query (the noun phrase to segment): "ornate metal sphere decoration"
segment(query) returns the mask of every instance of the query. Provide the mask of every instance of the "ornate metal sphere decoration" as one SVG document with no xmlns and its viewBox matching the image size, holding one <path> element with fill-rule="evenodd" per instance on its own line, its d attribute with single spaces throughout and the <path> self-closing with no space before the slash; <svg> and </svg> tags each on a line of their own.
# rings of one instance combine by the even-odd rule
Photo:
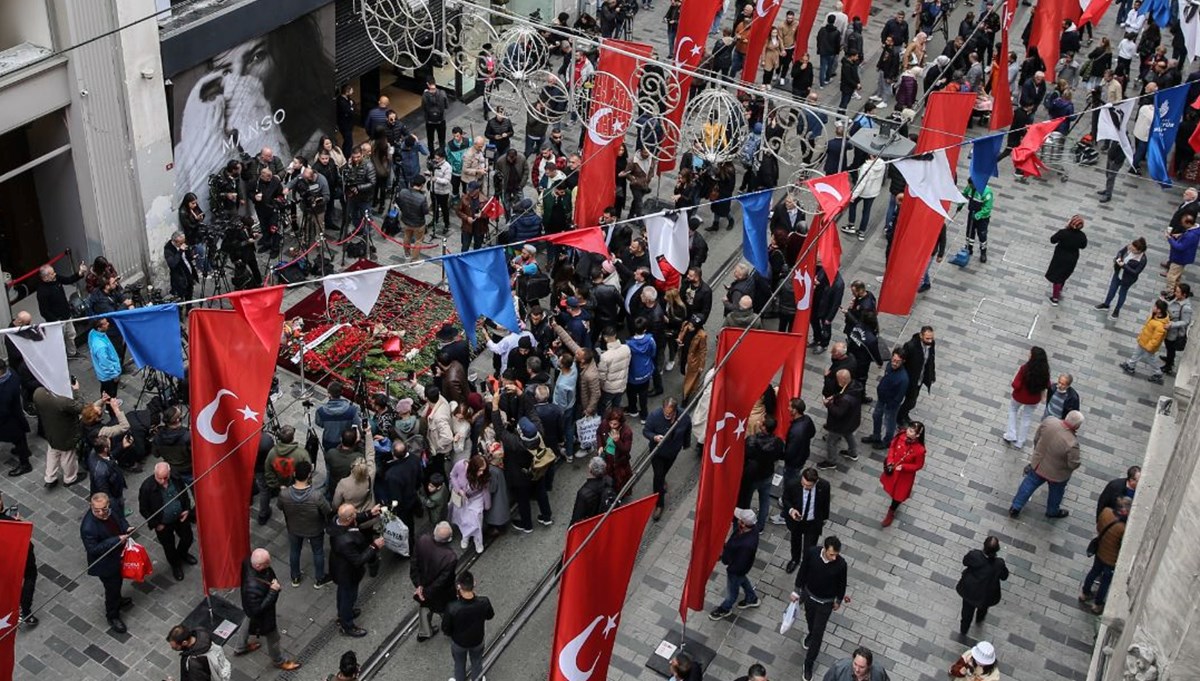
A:
<svg viewBox="0 0 1200 681">
<path fill-rule="evenodd" d="M 718 163 L 736 159 L 748 134 L 748 122 L 741 104 L 734 95 L 721 88 L 707 88 L 690 100 L 685 110 L 680 133 L 680 153 L 689 150 L 700 155 L 709 163 Z"/>
<path fill-rule="evenodd" d="M 638 115 L 636 94 L 624 81 L 605 71 L 596 71 L 591 80 L 576 89 L 574 99 L 578 115 L 593 142 L 603 144 L 618 137 L 623 137 L 629 129 L 633 127 Z M 603 106 L 593 107 L 593 101 L 605 102 Z"/>
<path fill-rule="evenodd" d="M 768 109 L 764 129 L 764 139 L 759 151 L 759 155 L 770 154 L 777 158 L 781 164 L 795 168 L 814 169 L 823 168 L 825 153 L 823 133 L 828 132 L 829 125 L 821 125 L 819 119 L 815 120 L 805 113 L 805 108 L 792 106 L 778 106 Z"/>
<path fill-rule="evenodd" d="M 499 36 L 492 27 L 488 14 L 466 3 L 447 3 L 446 8 L 449 18 L 445 27 L 445 61 L 464 77 L 473 78 L 486 77 L 482 64 L 486 57 L 494 57 L 495 46 L 499 43 Z"/>
<path fill-rule="evenodd" d="M 427 65 L 435 52 L 435 24 L 427 0 L 362 0 L 360 15 L 370 41 L 383 58 L 397 67 L 409 69 Z"/>
</svg>

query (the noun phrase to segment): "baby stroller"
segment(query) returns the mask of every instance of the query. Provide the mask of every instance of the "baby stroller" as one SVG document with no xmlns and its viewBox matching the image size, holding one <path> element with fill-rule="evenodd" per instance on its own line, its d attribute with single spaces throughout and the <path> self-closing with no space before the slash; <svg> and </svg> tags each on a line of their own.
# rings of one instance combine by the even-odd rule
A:
<svg viewBox="0 0 1200 681">
<path fill-rule="evenodd" d="M 1099 156 L 1099 151 L 1091 134 L 1086 134 L 1076 143 L 1073 149 L 1073 153 L 1074 159 L 1077 164 L 1089 166 L 1094 165 L 1098 162 Z"/>
</svg>

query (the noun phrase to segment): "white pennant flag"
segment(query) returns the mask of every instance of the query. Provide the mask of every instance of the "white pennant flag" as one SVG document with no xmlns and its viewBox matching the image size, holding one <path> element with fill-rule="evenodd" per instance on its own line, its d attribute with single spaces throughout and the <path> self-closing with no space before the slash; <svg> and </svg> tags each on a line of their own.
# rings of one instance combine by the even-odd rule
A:
<svg viewBox="0 0 1200 681">
<path fill-rule="evenodd" d="M 907 192 L 911 197 L 919 199 L 944 218 L 950 219 L 941 202 L 966 203 L 965 199 L 957 187 L 944 150 L 932 151 L 932 160 L 903 159 L 895 162 L 897 168 L 903 175 L 907 183 Z"/>
<path fill-rule="evenodd" d="M 327 301 L 333 291 L 339 291 L 365 315 L 369 315 L 378 298 L 388 270 L 380 268 L 371 270 L 334 275 L 326 277 L 323 281 L 323 286 Z"/>
<path fill-rule="evenodd" d="M 1189 59 L 1195 59 L 1200 51 L 1200 0 L 1179 0 L 1179 25 L 1183 35 Z"/>
<path fill-rule="evenodd" d="M 1132 123 L 1133 113 L 1136 99 L 1127 99 L 1115 105 L 1111 103 L 1105 104 L 1101 109 L 1098 117 L 1097 140 L 1109 140 L 1118 142 L 1125 156 L 1125 160 L 1132 168 L 1132 161 L 1134 153 L 1129 137 L 1128 131 Z"/>
<path fill-rule="evenodd" d="M 688 215 L 686 210 L 680 210 L 674 220 L 664 215 L 654 216 L 645 220 L 648 245 L 648 252 L 651 272 L 656 279 L 663 280 L 664 278 L 657 260 L 660 255 L 681 275 L 685 273 L 689 264 L 689 242 Z"/>
<path fill-rule="evenodd" d="M 70 398 L 73 394 L 63 329 L 61 323 L 49 323 L 30 328 L 28 327 L 18 333 L 16 329 L 7 329 L 3 331 L 17 348 L 33 376 L 48 390 L 57 395 Z"/>
</svg>

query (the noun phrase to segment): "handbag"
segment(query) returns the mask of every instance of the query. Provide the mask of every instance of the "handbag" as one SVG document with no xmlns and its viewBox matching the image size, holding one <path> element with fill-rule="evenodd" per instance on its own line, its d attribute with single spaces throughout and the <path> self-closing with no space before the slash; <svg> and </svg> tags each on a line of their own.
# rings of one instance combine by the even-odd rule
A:
<svg viewBox="0 0 1200 681">
<path fill-rule="evenodd" d="M 122 556 L 122 566 L 121 573 L 122 579 L 131 580 L 137 582 L 143 582 L 145 578 L 153 574 L 153 565 L 146 548 L 132 539 L 127 539 Z"/>
<path fill-rule="evenodd" d="M 971 669 L 966 660 L 960 657 L 951 666 L 948 671 L 949 679 L 957 679 L 966 678 Z"/>
<path fill-rule="evenodd" d="M 576 421 L 576 430 L 577 440 L 581 449 L 590 450 L 596 446 L 597 434 L 599 426 L 601 422 L 601 416 L 598 414 L 590 416 L 586 416 Z"/>
<path fill-rule="evenodd" d="M 1101 539 L 1108 530 L 1120 522 L 1124 522 L 1122 518 L 1117 518 L 1102 529 L 1099 534 L 1090 541 L 1086 548 L 1086 553 L 1087 557 L 1094 557 L 1098 551 Z"/>
</svg>

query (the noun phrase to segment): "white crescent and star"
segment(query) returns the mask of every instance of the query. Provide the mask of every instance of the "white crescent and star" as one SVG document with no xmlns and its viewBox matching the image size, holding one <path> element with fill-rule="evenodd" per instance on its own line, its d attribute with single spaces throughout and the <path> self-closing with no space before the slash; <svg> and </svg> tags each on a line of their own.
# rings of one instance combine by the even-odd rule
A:
<svg viewBox="0 0 1200 681">
<path fill-rule="evenodd" d="M 718 458 L 716 451 L 717 441 L 717 435 L 724 430 L 727 426 L 728 421 L 733 420 L 736 424 L 734 435 L 735 440 L 743 438 L 745 431 L 746 419 L 739 419 L 736 414 L 727 411 L 722 418 L 718 421 L 714 430 L 714 435 L 709 446 L 709 456 L 711 461 L 715 464 L 722 464 L 726 458 L 732 445 L 725 447 Z"/>
<path fill-rule="evenodd" d="M 11 619 L 14 613 L 10 612 L 4 615 L 0 620 L 0 630 L 8 629 L 12 627 Z"/>
<path fill-rule="evenodd" d="M 234 422 L 227 423 L 222 431 L 217 431 L 213 424 L 213 420 L 219 408 L 222 397 L 227 395 L 237 399 L 238 395 L 230 390 L 222 388 L 218 390 L 214 398 L 201 409 L 196 418 L 195 430 L 198 435 L 212 444 L 224 444 L 228 439 L 229 431 Z M 243 421 L 249 420 L 258 422 L 260 415 L 247 404 L 237 410 L 242 416 Z"/>
<path fill-rule="evenodd" d="M 676 66 L 682 66 L 691 63 L 692 57 L 698 55 L 700 51 L 700 47 L 695 42 L 693 38 L 689 36 L 684 36 L 679 40 L 674 59 Z M 690 43 L 692 47 L 686 58 L 681 58 L 685 45 Z"/>
<path fill-rule="evenodd" d="M 772 8 L 776 7 L 780 4 L 780 0 L 773 0 L 765 9 L 763 5 L 763 0 L 757 0 L 756 5 L 756 12 L 758 17 L 765 18 Z"/>
<path fill-rule="evenodd" d="M 801 311 L 808 310 L 811 304 L 813 289 L 811 276 L 807 270 L 797 270 L 794 275 L 795 281 L 799 284 L 803 291 L 802 295 L 795 296 L 796 300 L 796 310 Z"/>
<path fill-rule="evenodd" d="M 817 182 L 812 184 L 812 188 L 815 192 L 828 195 L 836 200 L 839 204 L 845 201 L 840 191 L 828 183 L 822 182 Z"/>
<path fill-rule="evenodd" d="M 611 130 L 613 134 L 607 134 L 600 132 L 601 128 L 601 122 L 606 118 L 611 118 L 615 109 L 609 106 L 604 106 L 595 111 L 589 119 L 588 126 L 588 136 L 594 144 L 601 146 L 605 146 L 622 135 L 624 131 L 624 125 L 619 119 L 613 120 L 610 125 Z"/>
<path fill-rule="evenodd" d="M 580 669 L 578 657 L 582 649 L 598 625 L 603 621 L 605 625 L 601 636 L 606 639 L 616 627 L 620 612 L 611 615 L 598 615 L 576 636 L 567 643 L 558 654 L 558 665 L 560 673 L 569 681 L 588 681 L 593 674 L 598 663 L 600 655 L 596 656 L 587 670 Z"/>
</svg>

